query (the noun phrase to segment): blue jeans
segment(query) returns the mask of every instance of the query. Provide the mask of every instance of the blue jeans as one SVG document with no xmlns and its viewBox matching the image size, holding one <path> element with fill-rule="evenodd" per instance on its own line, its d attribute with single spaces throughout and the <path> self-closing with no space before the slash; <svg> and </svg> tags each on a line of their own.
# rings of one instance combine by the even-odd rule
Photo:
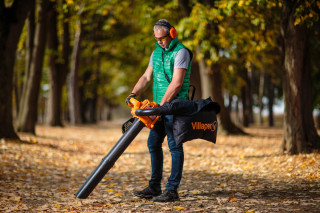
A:
<svg viewBox="0 0 320 213">
<path fill-rule="evenodd" d="M 163 170 L 163 157 L 162 144 L 164 140 L 165 136 L 167 136 L 168 145 L 171 153 L 172 163 L 171 170 L 171 174 L 166 185 L 166 189 L 172 190 L 176 190 L 180 183 L 182 176 L 184 157 L 183 147 L 181 143 L 178 147 L 176 144 L 173 135 L 173 115 L 167 115 L 162 117 L 162 120 L 157 122 L 154 127 L 150 132 L 148 140 L 148 146 L 151 158 L 151 163 L 152 171 L 151 178 L 149 182 L 149 187 L 156 189 L 161 189 L 161 182 Z"/>
</svg>

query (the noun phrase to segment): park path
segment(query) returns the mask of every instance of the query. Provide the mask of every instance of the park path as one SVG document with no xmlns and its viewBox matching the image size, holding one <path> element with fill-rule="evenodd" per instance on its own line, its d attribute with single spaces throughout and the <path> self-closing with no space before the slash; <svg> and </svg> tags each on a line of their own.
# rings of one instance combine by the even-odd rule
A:
<svg viewBox="0 0 320 213">
<path fill-rule="evenodd" d="M 320 212 L 320 154 L 316 153 L 291 156 L 280 154 L 279 149 L 282 138 L 282 129 L 272 128 L 249 128 L 244 130 L 250 134 L 246 136 L 228 136 L 218 135 L 217 144 L 213 144 L 205 141 L 197 140 L 184 144 L 185 160 L 183 178 L 179 189 L 180 201 L 169 203 L 155 203 L 149 200 L 141 199 L 131 196 L 134 190 L 143 188 L 147 185 L 150 172 L 150 162 L 146 142 L 148 135 L 148 130 L 144 129 L 137 137 L 93 192 L 88 199 L 80 200 L 75 198 L 74 194 L 115 143 L 121 137 L 120 123 L 109 122 L 95 125 L 62 128 L 58 127 L 37 126 L 36 131 L 37 136 L 25 134 L 19 134 L 24 143 L 5 140 L 0 140 L 0 212 L 152 212 L 256 212 Z M 166 143 L 163 148 L 165 157 L 164 168 L 164 185 L 169 176 L 171 159 Z"/>
</svg>

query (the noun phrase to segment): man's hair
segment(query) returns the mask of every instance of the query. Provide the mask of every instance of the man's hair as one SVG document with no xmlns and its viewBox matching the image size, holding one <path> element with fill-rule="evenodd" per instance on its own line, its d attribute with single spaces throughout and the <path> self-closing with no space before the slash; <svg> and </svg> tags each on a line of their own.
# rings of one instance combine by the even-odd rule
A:
<svg viewBox="0 0 320 213">
<path fill-rule="evenodd" d="M 163 30 L 167 33 L 169 34 L 169 31 L 172 26 L 171 25 L 168 20 L 164 19 L 159 19 L 161 20 L 158 20 L 154 26 L 154 29 L 153 27 L 154 32 L 157 31 Z"/>
</svg>

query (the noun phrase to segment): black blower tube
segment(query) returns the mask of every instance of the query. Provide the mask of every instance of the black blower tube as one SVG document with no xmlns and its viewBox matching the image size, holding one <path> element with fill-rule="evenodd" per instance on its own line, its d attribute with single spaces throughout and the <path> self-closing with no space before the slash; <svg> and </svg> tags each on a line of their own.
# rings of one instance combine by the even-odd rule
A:
<svg viewBox="0 0 320 213">
<path fill-rule="evenodd" d="M 162 107 L 161 106 L 157 108 L 147 109 L 139 109 L 135 111 L 135 114 L 138 116 L 149 116 L 158 115 L 162 115 L 163 113 L 158 108 Z"/>
<path fill-rule="evenodd" d="M 78 198 L 83 199 L 87 198 L 94 189 L 106 174 L 113 166 L 118 159 L 134 139 L 139 133 L 145 125 L 138 119 L 136 117 L 132 125 L 122 136 L 109 152 L 102 160 L 82 186 L 77 192 L 75 195 Z"/>
</svg>

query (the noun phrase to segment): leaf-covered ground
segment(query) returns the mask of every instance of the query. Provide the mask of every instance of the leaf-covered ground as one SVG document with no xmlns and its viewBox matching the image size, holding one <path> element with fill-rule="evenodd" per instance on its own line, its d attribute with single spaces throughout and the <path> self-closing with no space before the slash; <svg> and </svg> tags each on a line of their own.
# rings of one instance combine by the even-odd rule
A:
<svg viewBox="0 0 320 213">
<path fill-rule="evenodd" d="M 246 129 L 250 136 L 218 136 L 217 144 L 196 140 L 185 144 L 185 161 L 183 177 L 179 191 L 180 201 L 169 203 L 155 203 L 149 200 L 137 198 L 132 195 L 132 191 L 146 187 L 150 173 L 150 161 L 146 143 L 149 131 L 145 128 L 137 137 L 89 197 L 83 200 L 75 198 L 74 194 L 115 143 L 121 136 L 120 123 L 105 123 L 100 125 L 62 128 L 54 127 L 38 126 L 36 130 L 37 136 L 25 134 L 19 134 L 24 143 L 0 140 L 0 212 L 24 211 L 29 212 L 229 212 L 320 212 L 320 154 L 316 153 L 292 156 L 280 154 L 279 149 L 282 137 L 282 129 L 252 128 Z M 171 159 L 169 151 L 165 141 L 163 148 L 165 158 L 163 188 L 169 175 Z"/>
</svg>

